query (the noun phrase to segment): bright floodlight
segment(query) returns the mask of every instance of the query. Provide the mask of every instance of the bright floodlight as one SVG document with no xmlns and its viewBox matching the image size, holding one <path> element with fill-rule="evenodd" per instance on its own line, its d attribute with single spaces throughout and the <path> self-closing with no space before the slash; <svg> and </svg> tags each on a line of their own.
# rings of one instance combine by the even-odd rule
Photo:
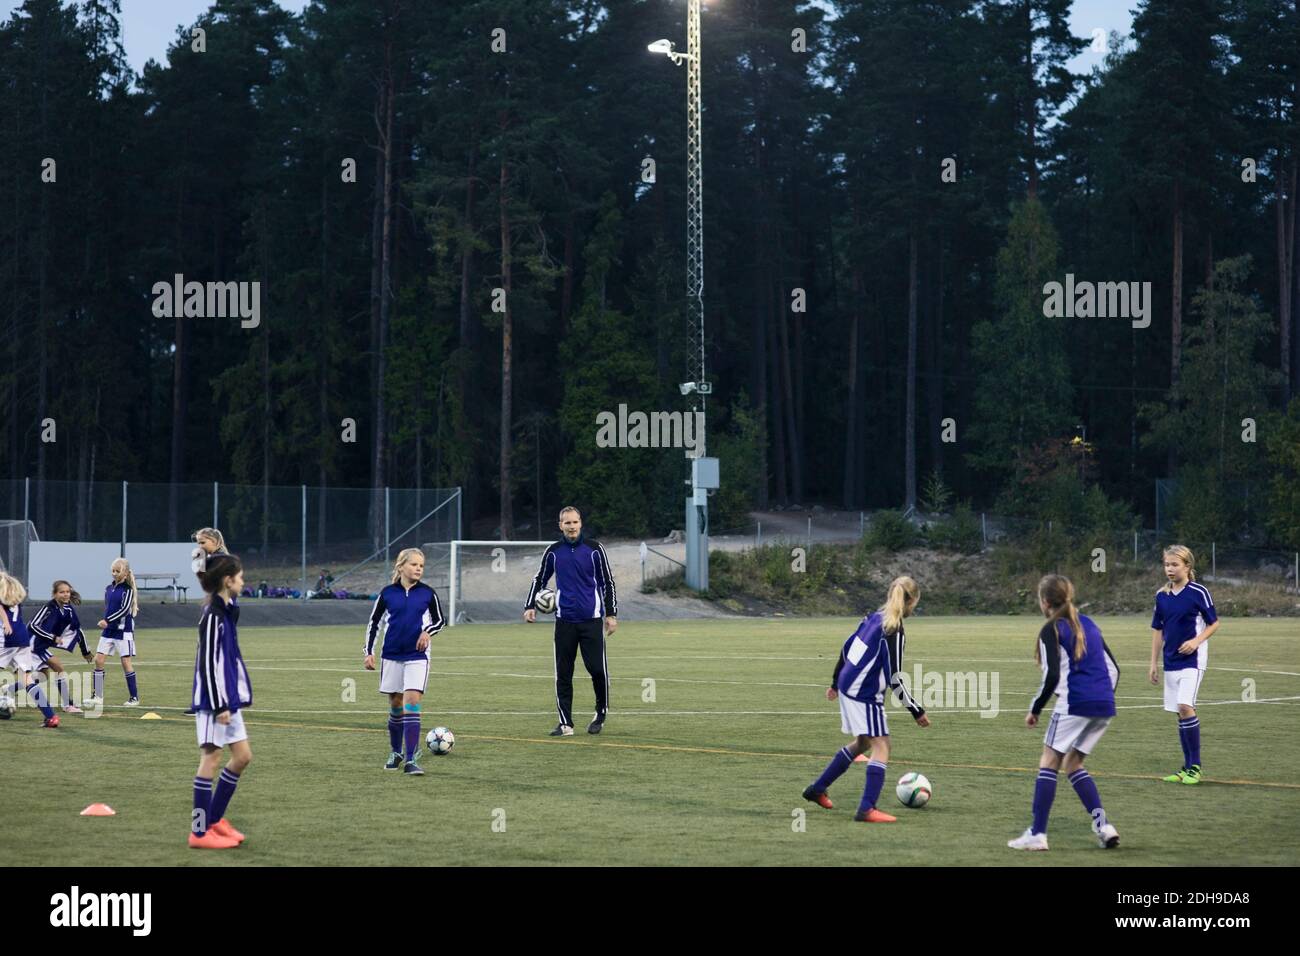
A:
<svg viewBox="0 0 1300 956">
<path fill-rule="evenodd" d="M 674 49 L 674 45 L 671 40 L 664 39 L 660 39 L 648 45 L 648 51 L 654 53 L 661 53 L 670 56 Z"/>
</svg>

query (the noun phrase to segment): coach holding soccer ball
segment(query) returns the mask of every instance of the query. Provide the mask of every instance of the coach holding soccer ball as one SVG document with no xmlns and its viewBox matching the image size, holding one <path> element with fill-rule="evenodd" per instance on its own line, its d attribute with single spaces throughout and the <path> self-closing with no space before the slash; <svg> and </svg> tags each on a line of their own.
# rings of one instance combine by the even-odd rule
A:
<svg viewBox="0 0 1300 956">
<path fill-rule="evenodd" d="M 589 734 L 600 734 L 607 715 L 609 692 L 605 637 L 617 628 L 616 588 L 606 553 L 597 541 L 582 538 L 582 517 L 576 508 L 568 505 L 559 512 L 559 526 L 563 536 L 545 551 L 528 595 L 523 616 L 528 623 L 536 622 L 536 597 L 554 573 L 556 584 L 554 648 L 556 699 L 559 723 L 550 736 L 570 736 L 575 731 L 572 710 L 573 687 L 572 678 L 577 650 L 581 650 L 584 664 L 592 679 L 596 698 L 596 711 L 587 729 Z"/>
</svg>

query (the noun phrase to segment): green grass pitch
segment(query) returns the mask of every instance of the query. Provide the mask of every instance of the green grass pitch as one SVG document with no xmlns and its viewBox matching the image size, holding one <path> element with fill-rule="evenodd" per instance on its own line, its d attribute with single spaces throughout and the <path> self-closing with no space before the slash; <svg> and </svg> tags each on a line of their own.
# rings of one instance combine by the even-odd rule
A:
<svg viewBox="0 0 1300 956">
<path fill-rule="evenodd" d="M 1161 710 L 1160 690 L 1146 681 L 1149 634 L 1146 617 L 1103 618 L 1099 622 L 1120 663 L 1119 714 L 1088 764 L 1123 845 L 1102 852 L 1069 782 L 1060 780 L 1045 854 L 1015 853 L 1003 844 L 1026 827 L 1043 728 L 1026 729 L 1023 716 L 1039 678 L 1031 653 L 1037 622 L 1031 617 L 921 617 L 909 622 L 907 672 L 981 672 L 998 677 L 1000 712 L 986 718 L 975 708 L 932 707 L 933 727 L 919 729 L 902 710 L 890 709 L 893 751 L 881 807 L 900 817 L 894 826 L 852 823 L 865 771 L 858 763 L 832 787 L 833 812 L 806 802 L 799 795 L 846 738 L 840 733 L 838 705 L 823 699 L 833 660 L 854 621 L 745 619 L 623 624 L 609 643 L 614 708 L 603 736 L 584 734 L 593 694 L 580 660 L 575 673 L 576 736 L 548 739 L 554 721 L 550 625 L 460 626 L 437 636 L 423 728 L 446 723 L 458 736 L 452 755 L 426 759 L 424 778 L 384 772 L 386 707 L 374 674 L 360 668 L 360 628 L 248 628 L 239 636 L 253 679 L 256 705 L 246 716 L 254 757 L 228 814 L 249 840 L 233 852 L 192 851 L 185 846 L 197 754 L 193 718 L 181 714 L 190 688 L 194 638 L 188 630 L 139 633 L 141 709 L 110 706 L 98 720 L 64 714 L 62 728 L 44 731 L 30 707 L 0 725 L 0 762 L 7 799 L 0 802 L 0 829 L 19 833 L 39 821 L 63 865 L 602 864 L 629 865 L 1294 865 L 1300 861 L 1300 661 L 1293 620 L 1228 619 L 1214 639 L 1199 702 L 1207 783 L 1193 788 L 1158 781 L 1182 763 L 1174 716 Z M 911 769 L 928 774 L 936 792 L 922 810 L 903 809 L 892 794 L 897 777 Z M 106 698 L 115 705 L 126 698 L 121 670 L 109 662 Z M 112 805 L 114 818 L 80 817 L 94 801 Z"/>
</svg>

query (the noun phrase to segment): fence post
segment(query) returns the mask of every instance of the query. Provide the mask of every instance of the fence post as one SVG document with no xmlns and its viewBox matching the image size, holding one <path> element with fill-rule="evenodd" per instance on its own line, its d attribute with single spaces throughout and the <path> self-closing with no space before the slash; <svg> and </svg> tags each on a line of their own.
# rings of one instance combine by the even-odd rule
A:
<svg viewBox="0 0 1300 956">
<path fill-rule="evenodd" d="M 463 494 L 463 486 L 457 488 L 457 525 L 456 538 L 463 538 L 462 514 Z"/>
<path fill-rule="evenodd" d="M 981 513 L 981 521 L 982 543 L 983 549 L 987 549 L 988 545 L 987 536 L 986 513 Z"/>
<path fill-rule="evenodd" d="M 457 574 L 458 570 L 457 563 L 457 543 L 454 539 L 450 544 L 449 567 L 449 582 L 448 586 L 449 596 L 449 626 L 455 626 L 457 622 L 457 599 L 458 585 Z"/>
<path fill-rule="evenodd" d="M 1300 591 L 1300 552 L 1296 552 L 1294 556 L 1294 565 L 1293 569 L 1295 573 L 1295 580 L 1298 594 Z"/>
<path fill-rule="evenodd" d="M 762 548 L 762 532 L 761 521 L 757 521 L 757 533 L 756 548 Z"/>
<path fill-rule="evenodd" d="M 1139 538 L 1138 531 L 1134 530 L 1134 564 L 1137 565 L 1139 558 Z"/>
<path fill-rule="evenodd" d="M 213 513 L 212 528 L 219 528 L 219 486 L 217 481 L 213 481 Z"/>
<path fill-rule="evenodd" d="M 384 494 L 384 506 L 385 542 L 385 563 L 391 558 L 390 523 L 390 488 L 385 485 Z"/>
<path fill-rule="evenodd" d="M 121 535 L 120 556 L 125 558 L 125 546 L 127 538 L 127 531 L 128 509 L 127 503 L 128 487 L 128 482 L 124 480 L 122 483 L 122 518 Z"/>
<path fill-rule="evenodd" d="M 307 491 L 304 483 L 301 487 L 301 545 L 302 579 L 301 595 L 303 600 L 307 600 L 307 565 L 306 561 L 307 539 Z"/>
<path fill-rule="evenodd" d="M 860 539 L 865 537 L 865 516 L 864 511 L 860 510 L 859 516 L 860 518 L 860 531 L 859 535 Z"/>
<path fill-rule="evenodd" d="M 1212 576 L 1217 579 L 1217 543 L 1212 541 Z"/>
<path fill-rule="evenodd" d="M 807 540 L 808 550 L 811 551 L 812 539 L 812 521 L 810 515 L 807 520 Z"/>
<path fill-rule="evenodd" d="M 21 580 L 29 580 L 30 562 L 30 544 L 31 538 L 29 530 L 30 521 L 29 516 L 30 478 L 25 476 L 24 485 L 23 526 L 22 531 L 24 543 Z"/>
</svg>

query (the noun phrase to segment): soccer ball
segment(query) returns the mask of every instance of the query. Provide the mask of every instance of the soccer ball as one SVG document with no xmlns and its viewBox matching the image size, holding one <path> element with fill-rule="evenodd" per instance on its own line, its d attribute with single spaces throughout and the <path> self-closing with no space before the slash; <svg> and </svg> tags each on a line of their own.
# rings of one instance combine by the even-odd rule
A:
<svg viewBox="0 0 1300 956">
<path fill-rule="evenodd" d="M 6 720 L 11 719 L 16 709 L 16 704 L 15 699 L 7 695 L 0 696 L 0 720 Z"/>
<path fill-rule="evenodd" d="M 429 732 L 426 737 L 426 745 L 429 752 L 437 756 L 442 756 L 448 754 L 455 744 L 454 734 L 447 727 L 436 727 Z"/>
<path fill-rule="evenodd" d="M 896 794 L 901 803 L 908 807 L 915 808 L 923 807 L 929 802 L 932 792 L 930 782 L 924 775 L 913 772 L 909 772 L 900 778 L 896 788 Z"/>
<path fill-rule="evenodd" d="M 554 591 L 548 588 L 543 588 L 537 594 L 535 598 L 534 603 L 536 610 L 545 614 L 549 614 L 555 612 L 556 600 L 556 595 Z"/>
</svg>

